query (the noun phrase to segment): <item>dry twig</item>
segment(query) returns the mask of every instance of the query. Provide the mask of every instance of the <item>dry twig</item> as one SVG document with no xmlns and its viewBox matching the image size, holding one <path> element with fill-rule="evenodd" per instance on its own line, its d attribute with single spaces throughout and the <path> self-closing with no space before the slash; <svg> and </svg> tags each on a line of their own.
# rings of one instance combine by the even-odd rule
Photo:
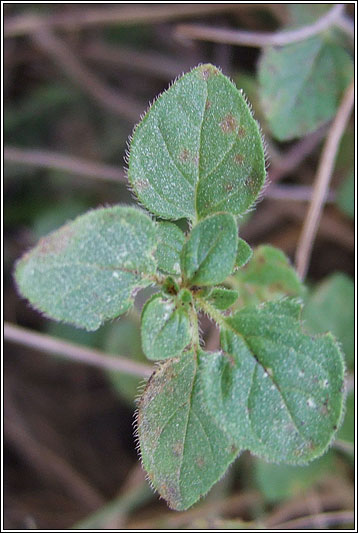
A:
<svg viewBox="0 0 358 533">
<path fill-rule="evenodd" d="M 315 180 L 313 195 L 302 230 L 297 247 L 296 256 L 296 268 L 299 275 L 303 280 L 306 274 L 314 241 L 317 231 L 327 193 L 336 155 L 338 150 L 340 141 L 351 113 L 354 102 L 354 81 L 351 82 L 345 93 L 335 118 L 331 126 L 325 143 L 322 152 Z"/>
<path fill-rule="evenodd" d="M 87 177 L 117 182 L 126 182 L 124 171 L 115 167 L 90 161 L 80 158 L 65 155 L 60 153 L 39 149 L 26 149 L 10 146 L 4 146 L 4 161 L 8 162 L 21 164 L 44 168 L 49 168 Z"/>
<path fill-rule="evenodd" d="M 274 46 L 280 46 L 301 41 L 318 34 L 325 30 L 335 23 L 340 17 L 344 8 L 344 4 L 338 4 L 314 23 L 294 30 L 286 30 L 273 33 L 269 32 L 256 32 L 237 30 L 217 28 L 192 24 L 182 24 L 177 27 L 175 34 L 177 37 L 215 42 L 243 46 L 259 47 Z"/>
<path fill-rule="evenodd" d="M 120 356 L 112 357 L 97 350 L 86 348 L 82 346 L 55 338 L 41 333 L 34 332 L 22 327 L 5 322 L 4 327 L 4 339 L 11 342 L 35 349 L 41 352 L 62 357 L 71 361 L 83 363 L 98 367 L 102 369 L 110 370 L 144 378 L 151 375 L 152 369 L 149 365 L 138 363 Z"/>
<path fill-rule="evenodd" d="M 165 4 L 155 7 L 141 4 L 101 9 L 96 8 L 76 10 L 69 13 L 56 13 L 45 16 L 37 15 L 30 12 L 8 18 L 5 22 L 4 37 L 13 37 L 30 33 L 35 33 L 45 29 L 58 29 L 68 31 L 76 31 L 80 29 L 93 26 L 98 27 L 105 25 L 120 25 L 151 24 L 174 20 L 179 18 L 212 15 L 221 12 L 236 11 L 242 9 L 246 9 L 251 6 L 245 5 L 219 3 L 215 4 Z"/>
<path fill-rule="evenodd" d="M 102 107 L 111 112 L 131 122 L 139 120 L 140 115 L 143 110 L 143 106 L 132 98 L 119 92 L 114 90 L 106 85 L 93 73 L 88 68 L 82 64 L 72 50 L 67 46 L 63 40 L 48 31 L 41 31 L 32 36 L 33 40 L 45 54 L 51 57 L 55 64 L 59 66 L 67 76 L 79 86 L 82 90 L 93 98 Z"/>
</svg>

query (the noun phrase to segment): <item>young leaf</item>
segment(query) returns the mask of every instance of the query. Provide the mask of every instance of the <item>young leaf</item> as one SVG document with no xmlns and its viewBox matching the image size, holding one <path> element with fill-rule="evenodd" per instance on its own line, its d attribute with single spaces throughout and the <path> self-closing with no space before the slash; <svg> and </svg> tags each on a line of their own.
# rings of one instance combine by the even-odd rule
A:
<svg viewBox="0 0 358 533">
<path fill-rule="evenodd" d="M 244 213 L 255 201 L 265 181 L 265 165 L 263 148 L 259 129 L 244 98 L 228 78 L 212 65 L 206 64 L 197 67 L 177 80 L 152 106 L 135 130 L 130 148 L 128 178 L 139 200 L 153 213 L 165 219 L 187 218 L 193 220 L 221 211 L 237 214 Z"/>
<path fill-rule="evenodd" d="M 241 238 L 239 238 L 238 241 L 238 246 L 236 259 L 235 264 L 235 269 L 240 268 L 246 265 L 251 258 L 253 254 L 253 252 L 250 246 Z"/>
<path fill-rule="evenodd" d="M 237 227 L 235 219 L 232 215 L 225 213 L 220 213 L 206 218 L 196 225 L 191 232 L 187 241 L 182 249 L 181 258 L 181 266 L 183 274 L 189 281 L 193 285 L 212 285 L 222 282 L 232 272 L 235 262 L 238 242 Z"/>
<path fill-rule="evenodd" d="M 176 308 L 176 304 L 173 300 L 165 299 L 160 295 L 156 295 L 143 306 L 141 325 L 141 331 L 143 351 L 150 360 L 160 360 L 174 357 L 181 353 L 189 343 L 191 338 L 191 331 L 189 317 L 187 311 L 182 307 Z"/>
<path fill-rule="evenodd" d="M 295 301 L 281 300 L 256 307 L 246 308 L 226 319 L 227 328 L 223 327 L 221 334 L 223 353 L 208 356 L 202 359 L 202 367 L 204 398 L 209 411 L 234 439 L 239 448 L 246 449 L 270 462 L 280 462 L 294 464 L 304 464 L 319 456 L 326 450 L 342 420 L 344 377 L 344 362 L 338 345 L 331 334 L 313 338 L 303 333 L 299 322 L 300 306 Z"/>
<path fill-rule="evenodd" d="M 185 241 L 185 235 L 175 224 L 168 222 L 158 222 L 158 234 L 159 244 L 155 255 L 158 263 L 158 268 L 164 272 L 169 274 L 176 275 L 180 275 L 180 253 Z"/>
<path fill-rule="evenodd" d="M 137 420 L 139 441 L 143 465 L 153 486 L 168 503 L 171 508 L 178 510 L 187 509 L 209 490 L 214 483 L 219 480 L 235 457 L 238 451 L 226 434 L 216 425 L 203 407 L 199 383 L 197 355 L 190 351 L 178 358 L 169 360 L 159 366 L 150 379 L 139 403 L 138 416 Z"/>
<path fill-rule="evenodd" d="M 138 209 L 115 206 L 116 207 L 98 209 L 81 216 L 40 240 L 37 246 L 23 256 L 16 266 L 15 277 L 21 294 L 27 298 L 33 306 L 51 318 L 90 330 L 96 330 L 106 319 L 110 319 L 126 312 L 132 304 L 135 291 L 152 283 L 150 276 L 155 273 L 156 267 L 154 256 L 156 245 L 156 227 L 150 218 Z"/>
<path fill-rule="evenodd" d="M 216 287 L 211 290 L 207 296 L 203 297 L 218 310 L 225 310 L 234 304 L 238 297 L 238 292 L 234 290 L 227 289 L 223 287 Z"/>
<path fill-rule="evenodd" d="M 354 368 L 354 284 L 352 279 L 348 276 L 342 273 L 336 273 L 328 277 L 316 286 L 312 292 L 307 297 L 305 306 L 303 310 L 303 317 L 306 330 L 311 333 L 324 333 L 330 330 L 335 335 L 341 344 L 349 367 Z"/>
<path fill-rule="evenodd" d="M 298 277 L 294 269 L 290 264 L 288 259 L 282 251 L 272 246 L 266 245 L 261 245 L 255 249 L 251 260 L 245 267 L 237 271 L 234 278 L 237 282 L 237 286 L 239 290 L 239 301 L 242 306 L 254 304 L 280 298 L 284 296 L 294 297 L 303 295 L 305 290 L 304 286 Z"/>
<path fill-rule="evenodd" d="M 317 36 L 303 41 L 278 48 L 268 48 L 264 51 L 260 61 L 258 74 L 260 86 L 261 104 L 270 128 L 274 136 L 281 141 L 303 136 L 315 130 L 334 116 L 341 97 L 353 76 L 353 63 L 349 54 L 339 45 L 328 42 L 324 36 Z"/>
</svg>

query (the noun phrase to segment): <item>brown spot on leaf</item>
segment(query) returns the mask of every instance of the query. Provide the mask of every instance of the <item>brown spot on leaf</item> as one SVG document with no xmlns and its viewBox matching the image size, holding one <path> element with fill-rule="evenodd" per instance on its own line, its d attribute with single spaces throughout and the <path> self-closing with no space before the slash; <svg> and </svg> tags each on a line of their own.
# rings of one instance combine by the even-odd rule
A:
<svg viewBox="0 0 358 533">
<path fill-rule="evenodd" d="M 207 98 L 205 106 L 205 110 L 208 110 L 211 106 L 211 101 L 208 99 Z"/>
<path fill-rule="evenodd" d="M 173 452 L 174 456 L 179 457 L 182 455 L 183 451 L 183 442 L 179 441 L 173 445 Z"/>
<path fill-rule="evenodd" d="M 233 113 L 228 113 L 221 122 L 220 124 L 221 130 L 222 128 L 223 133 L 230 133 L 234 132 L 238 124 L 236 118 L 231 114 Z"/>
<path fill-rule="evenodd" d="M 168 503 L 170 507 L 176 508 L 180 502 L 180 495 L 176 487 L 175 488 L 172 484 L 168 483 L 162 483 L 159 491 L 162 496 Z"/>
<path fill-rule="evenodd" d="M 246 133 L 246 131 L 244 127 L 242 126 L 240 126 L 238 130 L 238 137 L 241 138 L 245 137 Z"/>
<path fill-rule="evenodd" d="M 240 166 L 243 163 L 244 159 L 244 157 L 239 153 L 235 155 L 234 158 L 235 163 L 239 164 Z"/>
<path fill-rule="evenodd" d="M 229 183 L 225 185 L 225 191 L 227 192 L 231 192 L 234 188 L 234 184 L 230 183 Z"/>
<path fill-rule="evenodd" d="M 190 153 L 186 148 L 182 150 L 179 156 L 180 160 L 183 162 L 187 162 L 189 160 L 190 156 Z"/>
<path fill-rule="evenodd" d="M 200 456 L 196 458 L 196 463 L 199 468 L 203 468 L 205 464 L 205 462 L 204 458 Z"/>
<path fill-rule="evenodd" d="M 203 66 L 199 67 L 199 73 L 203 80 L 204 79 L 206 82 L 210 77 L 215 76 L 219 73 L 219 72 L 217 68 L 211 65 L 201 65 Z"/>
</svg>

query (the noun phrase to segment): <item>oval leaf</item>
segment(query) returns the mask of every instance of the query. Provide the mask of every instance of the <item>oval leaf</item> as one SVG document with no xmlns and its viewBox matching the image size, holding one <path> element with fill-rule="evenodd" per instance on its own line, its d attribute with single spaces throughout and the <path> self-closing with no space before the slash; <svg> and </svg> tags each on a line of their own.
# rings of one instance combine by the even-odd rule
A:
<svg viewBox="0 0 358 533">
<path fill-rule="evenodd" d="M 234 304 L 238 297 L 238 292 L 234 290 L 227 289 L 223 287 L 215 287 L 209 292 L 207 296 L 203 297 L 218 310 L 225 310 Z"/>
<path fill-rule="evenodd" d="M 153 486 L 168 503 L 171 508 L 178 510 L 187 509 L 209 490 L 214 483 L 220 479 L 237 454 L 237 450 L 225 433 L 221 431 L 203 407 L 199 385 L 197 357 L 193 352 L 188 352 L 179 359 L 172 359 L 159 366 L 150 379 L 139 403 L 137 423 L 140 448 L 143 465 Z"/>
<path fill-rule="evenodd" d="M 236 220 L 231 214 L 221 213 L 206 218 L 195 226 L 190 234 L 188 239 L 183 248 L 181 255 L 181 264 L 183 275 L 189 280 L 192 285 L 212 285 L 224 281 L 228 275 L 232 272 L 236 259 L 238 238 Z"/>
<path fill-rule="evenodd" d="M 245 212 L 254 202 L 265 181 L 265 170 L 264 153 L 259 129 L 241 92 L 213 65 L 208 64 L 197 67 L 177 80 L 167 91 L 162 94 L 149 110 L 135 130 L 130 147 L 128 178 L 139 200 L 153 213 L 167 219 L 187 218 L 193 220 L 223 210 L 237 215 Z"/>
<path fill-rule="evenodd" d="M 152 299 L 147 302 L 143 308 L 142 314 L 141 325 L 142 346 L 144 352 L 149 359 L 154 360 L 160 360 L 174 357 L 183 351 L 189 343 L 191 339 L 191 333 L 190 322 L 188 314 L 184 307 L 177 308 L 174 301 L 155 295 Z"/>
<path fill-rule="evenodd" d="M 150 275 L 155 273 L 156 267 L 154 256 L 156 245 L 156 227 L 150 218 L 138 209 L 115 206 L 116 207 L 98 209 L 81 216 L 40 240 L 37 246 L 21 258 L 16 267 L 15 276 L 21 294 L 28 299 L 33 306 L 51 318 L 91 330 L 96 330 L 106 319 L 110 319 L 126 312 L 132 304 L 136 290 L 152 283 Z"/>
<path fill-rule="evenodd" d="M 313 338 L 303 333 L 299 322 L 300 306 L 296 302 L 287 301 L 271 302 L 259 307 L 245 308 L 226 320 L 227 328 L 222 330 L 222 342 L 223 354 L 211 355 L 202 360 L 204 398 L 210 411 L 217 422 L 222 424 L 234 439 L 238 447 L 246 449 L 268 461 L 296 464 L 304 464 L 321 455 L 328 447 L 342 419 L 344 378 L 344 362 L 338 345 L 331 334 Z"/>
<path fill-rule="evenodd" d="M 278 48 L 268 48 L 263 52 L 259 65 L 258 75 L 260 86 L 260 95 L 262 107 L 272 133 L 278 140 L 287 140 L 303 136 L 317 129 L 321 125 L 334 117 L 342 95 L 345 89 L 353 77 L 353 62 L 348 53 L 340 46 L 334 43 L 330 43 L 322 36 L 317 36 L 303 41 Z"/>
</svg>

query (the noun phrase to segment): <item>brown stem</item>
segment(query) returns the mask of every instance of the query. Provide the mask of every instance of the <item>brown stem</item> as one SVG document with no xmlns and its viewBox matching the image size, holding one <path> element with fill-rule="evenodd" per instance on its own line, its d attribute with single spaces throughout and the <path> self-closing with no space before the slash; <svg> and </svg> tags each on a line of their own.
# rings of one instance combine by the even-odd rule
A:
<svg viewBox="0 0 358 533">
<path fill-rule="evenodd" d="M 314 241 L 317 233 L 318 227 L 329 185 L 334 165 L 335 158 L 338 150 L 340 141 L 346 127 L 354 102 L 354 82 L 353 80 L 345 92 L 341 103 L 335 118 L 332 123 L 325 143 L 322 152 L 315 180 L 312 200 L 307 213 L 297 247 L 296 256 L 296 268 L 300 277 L 304 279 L 307 271 Z"/>
<path fill-rule="evenodd" d="M 126 25 L 159 23 L 185 17 L 191 17 L 209 15 L 224 12 L 234 11 L 251 8 L 250 5 L 227 4 L 223 3 L 211 4 L 165 4 L 158 6 L 138 4 L 129 6 L 113 7 L 105 9 L 80 9 L 74 10 L 69 13 L 53 14 L 46 16 L 42 16 L 29 13 L 13 16 L 6 21 L 4 29 L 4 37 L 12 37 L 37 32 L 43 29 L 59 29 L 67 31 L 73 31 L 92 26 L 99 27 L 105 25 Z"/>
<path fill-rule="evenodd" d="M 55 338 L 45 334 L 35 332 L 19 326 L 5 322 L 4 327 L 4 340 L 32 348 L 45 353 L 59 356 L 72 361 L 88 364 L 103 369 L 121 372 L 125 374 L 141 377 L 149 377 L 153 370 L 149 365 L 138 363 L 120 356 L 113 357 L 105 354 L 97 350 L 86 348 L 82 346 Z"/>
<path fill-rule="evenodd" d="M 39 149 L 25 149 L 12 146 L 4 146 L 4 162 L 16 163 L 38 167 L 45 168 L 55 169 L 74 174 L 98 179 L 119 182 L 126 182 L 124 171 L 118 168 L 111 166 L 90 161 L 84 159 L 65 155 L 60 153 Z"/>
<path fill-rule="evenodd" d="M 301 41 L 320 33 L 330 27 L 341 15 L 344 8 L 344 4 L 338 4 L 314 23 L 297 29 L 280 31 L 275 33 L 263 32 L 256 32 L 216 28 L 192 24 L 183 24 L 178 26 L 176 30 L 176 37 L 201 40 L 234 45 L 256 47 L 280 46 Z"/>
<path fill-rule="evenodd" d="M 93 98 L 100 105 L 107 110 L 115 114 L 132 122 L 138 120 L 143 110 L 143 106 L 135 100 L 128 96 L 112 89 L 105 84 L 92 72 L 84 65 L 80 61 L 73 51 L 66 45 L 64 41 L 50 32 L 43 30 L 32 35 L 32 38 L 44 54 L 48 55 L 63 71 L 67 76 L 79 86 L 82 90 Z"/>
</svg>

